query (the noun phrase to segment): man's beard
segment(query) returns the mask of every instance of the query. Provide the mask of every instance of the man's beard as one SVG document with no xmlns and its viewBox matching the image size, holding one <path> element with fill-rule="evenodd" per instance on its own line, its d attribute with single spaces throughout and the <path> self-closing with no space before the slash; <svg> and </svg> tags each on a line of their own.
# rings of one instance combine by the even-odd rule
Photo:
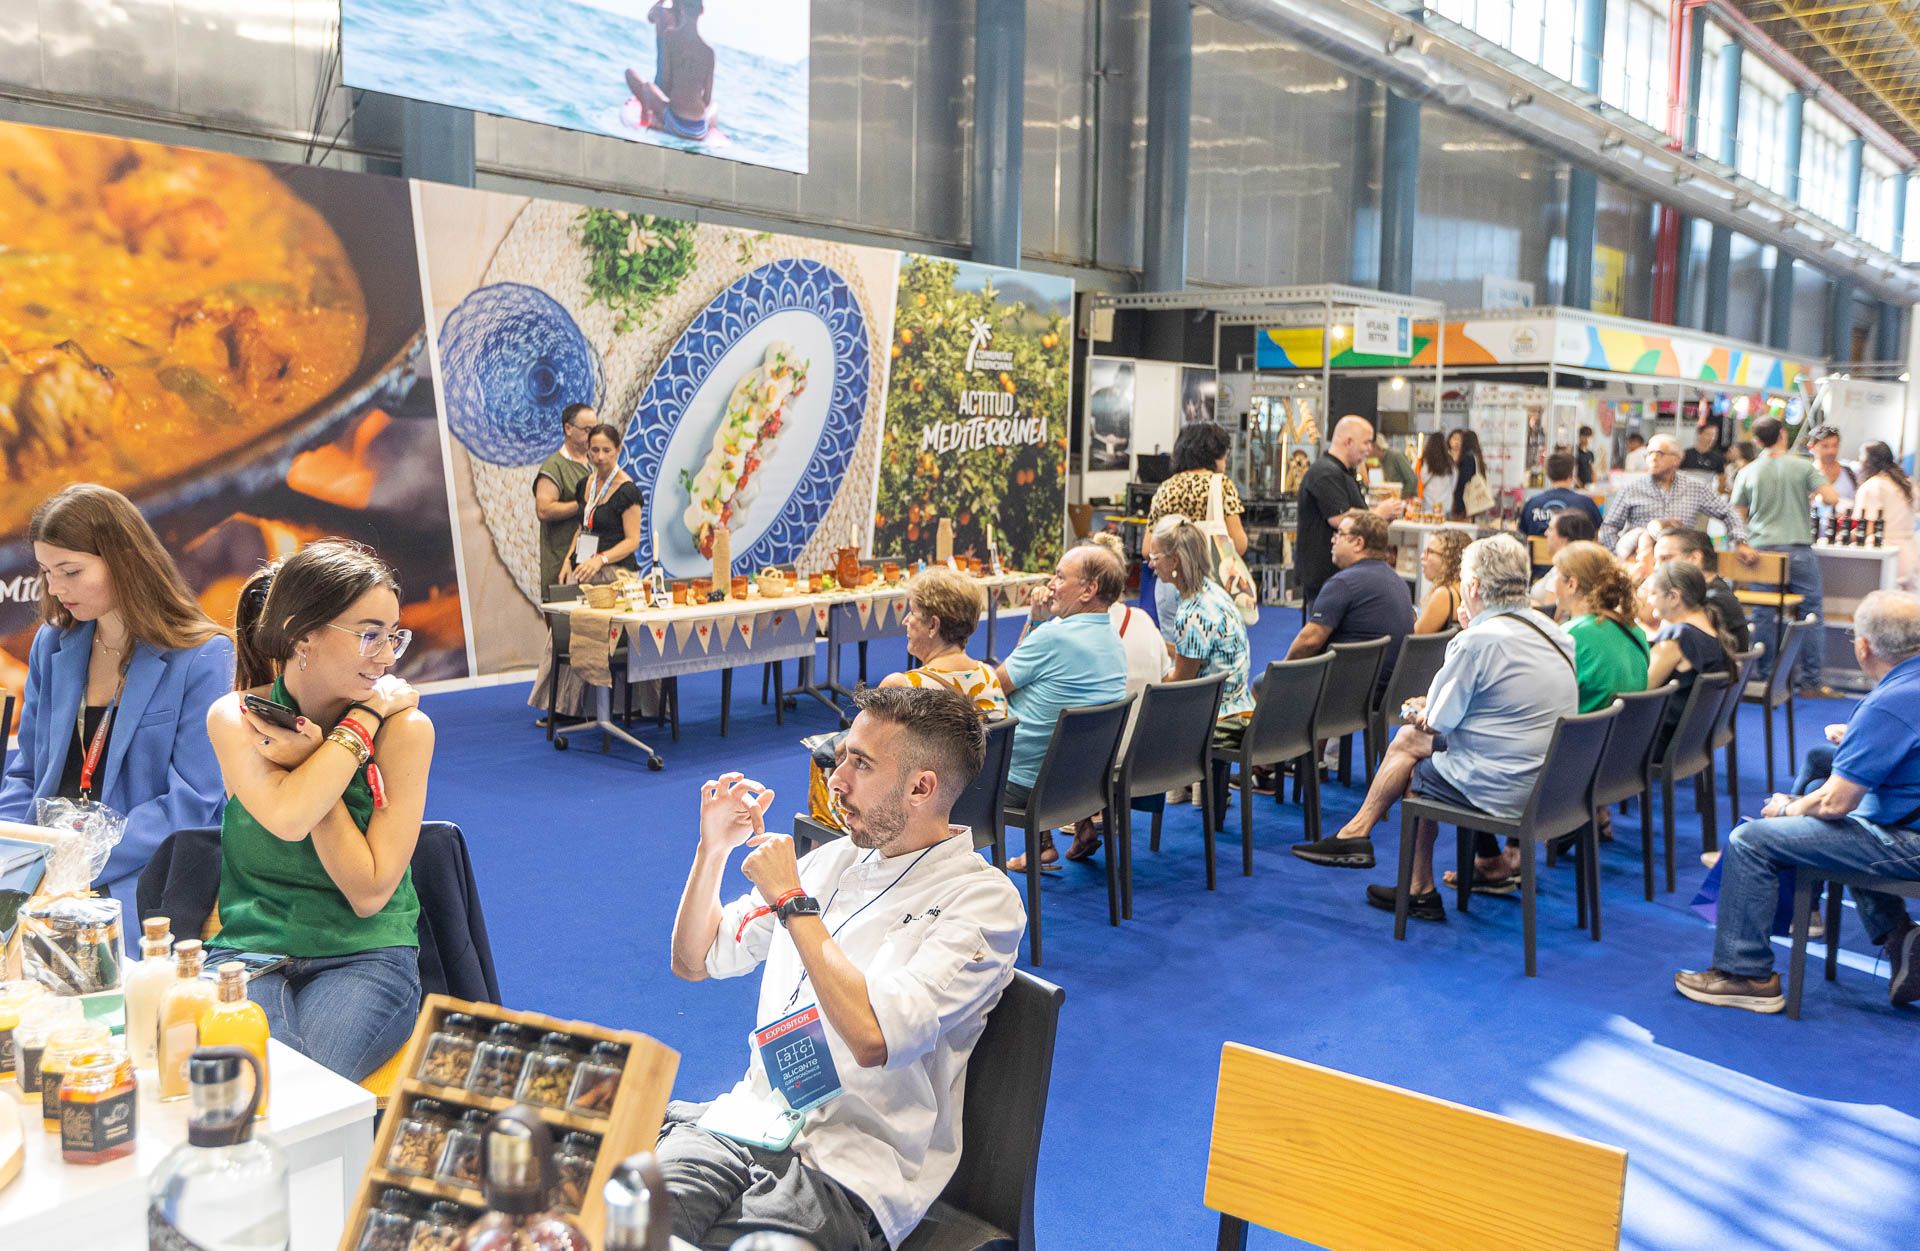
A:
<svg viewBox="0 0 1920 1251">
<path fill-rule="evenodd" d="M 888 847 L 897 843 L 906 833 L 907 819 L 904 801 L 905 785 L 877 804 L 855 809 L 850 807 L 841 799 L 840 806 L 849 837 L 855 846 L 865 849 L 878 849 L 884 853 Z"/>
</svg>

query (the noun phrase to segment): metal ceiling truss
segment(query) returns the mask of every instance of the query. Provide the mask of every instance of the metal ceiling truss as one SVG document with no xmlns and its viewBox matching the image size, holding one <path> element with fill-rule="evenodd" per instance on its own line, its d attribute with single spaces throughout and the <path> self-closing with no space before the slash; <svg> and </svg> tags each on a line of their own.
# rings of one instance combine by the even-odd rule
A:
<svg viewBox="0 0 1920 1251">
<path fill-rule="evenodd" d="M 1809 0 L 1747 0 L 1742 6 L 1751 20 L 1758 23 L 1791 23 L 1792 31 L 1781 33 L 1800 36 L 1797 54 L 1829 63 L 1829 79 L 1838 76 L 1858 84 L 1870 103 L 1877 103 L 1904 132 L 1902 137 L 1909 145 L 1920 139 L 1920 18 L 1908 9 L 1905 0 L 1848 0 L 1838 4 Z M 1835 84 L 1845 92 L 1846 81 Z"/>
</svg>

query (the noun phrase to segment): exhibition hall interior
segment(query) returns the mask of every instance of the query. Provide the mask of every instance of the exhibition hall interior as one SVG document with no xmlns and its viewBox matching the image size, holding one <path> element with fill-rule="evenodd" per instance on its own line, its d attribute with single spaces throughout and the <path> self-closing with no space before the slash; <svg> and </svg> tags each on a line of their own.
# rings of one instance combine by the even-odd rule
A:
<svg viewBox="0 0 1920 1251">
<path fill-rule="evenodd" d="M 1079 1248 L 1888 1249 L 1920 1243 L 1920 390 L 1920 8 L 1893 0 L 44 0 L 0 9 L 0 1247 L 53 1251 L 1051 1251 Z"/>
</svg>

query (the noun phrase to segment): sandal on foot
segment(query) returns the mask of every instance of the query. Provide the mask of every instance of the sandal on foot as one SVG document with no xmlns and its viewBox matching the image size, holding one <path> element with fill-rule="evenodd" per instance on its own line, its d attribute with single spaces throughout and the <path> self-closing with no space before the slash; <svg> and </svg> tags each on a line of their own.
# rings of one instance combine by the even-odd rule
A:
<svg viewBox="0 0 1920 1251">
<path fill-rule="evenodd" d="M 1064 855 L 1066 859 L 1072 861 L 1085 861 L 1101 849 L 1103 841 L 1096 825 L 1091 821 L 1076 822 L 1073 843 Z M 1043 853 L 1042 862 L 1044 867 L 1047 861 Z"/>
<path fill-rule="evenodd" d="M 1060 867 L 1059 862 L 1059 853 L 1050 841 L 1041 846 L 1040 865 L 1042 871 L 1057 871 Z M 1008 871 L 1016 873 L 1025 872 L 1027 865 L 1026 855 L 1022 854 L 1011 858 L 1008 862 Z"/>
<path fill-rule="evenodd" d="M 1494 876 L 1487 874 L 1476 866 L 1474 879 L 1471 888 L 1471 893 L 1495 896 L 1506 896 L 1515 893 L 1521 885 L 1520 875 Z M 1458 889 L 1458 872 L 1449 870 L 1443 874 L 1443 882 L 1448 889 Z"/>
</svg>

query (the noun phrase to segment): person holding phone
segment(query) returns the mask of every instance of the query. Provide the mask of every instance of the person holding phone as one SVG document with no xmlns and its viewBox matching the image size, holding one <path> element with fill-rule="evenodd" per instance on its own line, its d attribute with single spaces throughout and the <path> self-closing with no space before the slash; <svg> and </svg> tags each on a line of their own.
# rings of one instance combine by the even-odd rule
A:
<svg viewBox="0 0 1920 1251">
<path fill-rule="evenodd" d="M 400 627 L 398 585 L 390 569 L 366 548 L 338 540 L 323 540 L 253 575 L 241 593 L 236 615 L 239 660 L 232 692 L 215 702 L 205 721 L 228 796 L 221 822 L 220 930 L 209 942 L 211 963 L 234 950 L 287 956 L 287 963 L 252 979 L 248 995 L 265 1010 L 272 1035 L 336 1073 L 357 1081 L 380 1066 L 406 1042 L 419 1008 L 418 910 L 409 867 L 423 816 L 435 735 L 412 687 L 389 672 L 411 642 L 411 631 Z"/>
<path fill-rule="evenodd" d="M 40 625 L 30 649 L 16 749 L 0 785 L 0 819 L 33 823 L 38 798 L 92 799 L 126 817 L 125 831 L 95 883 L 132 909 L 135 882 L 160 843 L 176 829 L 212 825 L 222 803 L 219 770 L 202 726 L 208 709 L 231 684 L 235 649 L 225 632 L 204 613 L 154 531 L 126 497 L 106 487 L 75 483 L 42 504 L 29 521 L 28 534 L 41 576 Z"/>
</svg>

